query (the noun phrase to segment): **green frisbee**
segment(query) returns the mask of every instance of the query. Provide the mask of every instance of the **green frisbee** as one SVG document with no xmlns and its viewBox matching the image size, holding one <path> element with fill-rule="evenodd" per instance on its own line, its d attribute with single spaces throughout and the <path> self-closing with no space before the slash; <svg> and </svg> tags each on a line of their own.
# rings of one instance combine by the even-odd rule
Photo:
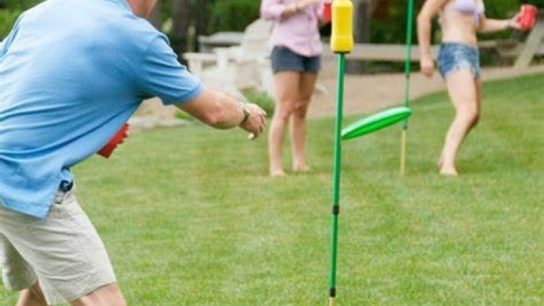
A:
<svg viewBox="0 0 544 306">
<path fill-rule="evenodd" d="M 342 130 L 342 139 L 347 140 L 362 136 L 379 130 L 404 120 L 411 116 L 412 112 L 411 108 L 404 106 L 391 108 L 363 118 L 351 124 Z"/>
</svg>

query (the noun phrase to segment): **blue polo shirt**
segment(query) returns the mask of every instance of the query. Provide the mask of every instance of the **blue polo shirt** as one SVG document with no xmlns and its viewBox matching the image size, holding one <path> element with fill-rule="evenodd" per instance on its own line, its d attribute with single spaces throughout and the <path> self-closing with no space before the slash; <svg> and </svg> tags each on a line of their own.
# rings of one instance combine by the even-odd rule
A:
<svg viewBox="0 0 544 306">
<path fill-rule="evenodd" d="M 156 30 L 146 21 L 134 15 L 125 0 L 49 0 L 22 14 L 7 38 L 0 43 L 0 201 L 6 208 L 42 219 L 46 218 L 60 184 L 73 179 L 70 167 L 88 158 L 101 149 L 132 115 L 143 99 L 157 96 L 166 104 L 177 104 L 192 100 L 202 92 L 202 85 L 180 65 L 165 36 Z"/>
</svg>

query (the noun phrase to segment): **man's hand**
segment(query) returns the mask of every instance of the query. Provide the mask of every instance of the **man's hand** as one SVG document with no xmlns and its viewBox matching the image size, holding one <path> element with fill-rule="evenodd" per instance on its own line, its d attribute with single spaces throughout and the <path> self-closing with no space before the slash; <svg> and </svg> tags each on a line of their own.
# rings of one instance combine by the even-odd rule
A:
<svg viewBox="0 0 544 306">
<path fill-rule="evenodd" d="M 434 62 L 432 57 L 428 55 L 424 55 L 426 56 L 422 56 L 420 62 L 420 67 L 422 74 L 429 78 L 431 78 L 433 76 L 434 72 Z"/>
<path fill-rule="evenodd" d="M 250 133 L 248 139 L 252 140 L 256 139 L 264 130 L 266 125 L 266 112 L 258 106 L 254 104 L 246 103 L 241 106 L 247 111 L 247 116 L 239 126 L 241 128 Z"/>
</svg>

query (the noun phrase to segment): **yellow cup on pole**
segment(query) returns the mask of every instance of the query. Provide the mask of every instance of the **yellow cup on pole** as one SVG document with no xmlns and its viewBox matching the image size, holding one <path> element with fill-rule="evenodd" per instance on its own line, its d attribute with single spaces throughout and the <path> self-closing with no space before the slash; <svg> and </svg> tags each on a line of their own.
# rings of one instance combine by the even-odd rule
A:
<svg viewBox="0 0 544 306">
<path fill-rule="evenodd" d="M 354 8 L 351 0 L 334 0 L 332 7 L 332 34 L 330 46 L 332 51 L 336 53 L 348 53 L 352 51 L 354 47 L 353 30 L 353 12 Z"/>
</svg>

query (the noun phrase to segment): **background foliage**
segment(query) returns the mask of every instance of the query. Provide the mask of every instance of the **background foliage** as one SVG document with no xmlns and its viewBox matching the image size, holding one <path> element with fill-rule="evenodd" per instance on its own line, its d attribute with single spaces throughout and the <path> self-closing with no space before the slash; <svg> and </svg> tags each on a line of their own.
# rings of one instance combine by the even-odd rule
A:
<svg viewBox="0 0 544 306">
<path fill-rule="evenodd" d="M 161 16 L 159 20 L 162 30 L 168 34 L 175 50 L 179 52 L 194 50 L 198 45 L 196 39 L 198 35 L 206 35 L 220 31 L 241 31 L 250 23 L 259 17 L 259 8 L 262 1 L 254 0 L 161 0 Z M 390 0 L 354 0 L 354 4 L 375 1 L 373 5 L 374 10 L 368 14 L 368 22 L 364 22 L 365 26 L 369 27 L 365 32 L 360 25 L 356 30 L 369 33 L 363 41 L 375 43 L 404 43 L 405 39 L 406 9 L 407 0 L 402 1 Z M 513 16 L 522 3 L 530 3 L 544 9 L 544 0 L 494 0 L 487 1 L 486 14 L 492 18 L 504 18 Z M 4 0 L 8 5 L 8 10 L 0 10 L 0 39 L 6 37 L 20 12 L 44 0 Z M 190 26 L 171 26 L 179 21 L 180 17 L 175 18 L 174 8 L 176 5 L 184 10 L 188 9 L 188 13 L 180 15 L 191 19 L 187 22 L 181 22 Z M 487 39 L 511 37 L 512 32 L 505 32 L 486 36 Z M 415 0 L 416 14 L 425 0 Z M 440 33 L 435 30 L 434 41 L 438 42 Z M 520 33 L 514 33 L 516 37 L 521 38 L 525 35 Z"/>
<path fill-rule="evenodd" d="M 248 24 L 259 17 L 260 1 L 252 0 L 207 0 L 203 2 L 204 13 L 197 15 L 204 19 L 204 34 L 220 31 L 241 31 Z M 371 30 L 370 42 L 381 43 L 398 43 L 404 41 L 406 16 L 406 1 L 379 1 L 379 9 L 372 15 L 370 24 Z M 21 11 L 34 5 L 42 0 L 5 0 L 8 5 L 8 10 L 0 10 L 0 37 L 7 35 L 11 26 Z M 521 3 L 531 3 L 544 9 L 544 0 L 494 0 L 486 8 L 489 17 L 502 18 L 512 16 Z M 168 3 L 175 0 L 163 0 L 162 13 L 164 22 L 172 15 L 172 8 Z M 191 0 L 191 10 L 196 10 L 198 0 Z M 416 0 L 416 10 L 420 8 L 425 0 Z M 198 14 L 189 14 L 193 17 Z M 194 19 L 191 23 L 197 23 Z"/>
<path fill-rule="evenodd" d="M 252 0 L 240 0 L 220 1 L 214 0 L 216 1 L 209 1 L 210 5 L 210 16 L 207 30 L 210 32 L 223 31 L 227 30 L 232 31 L 241 31 L 250 23 L 259 17 L 260 1 Z"/>
</svg>

